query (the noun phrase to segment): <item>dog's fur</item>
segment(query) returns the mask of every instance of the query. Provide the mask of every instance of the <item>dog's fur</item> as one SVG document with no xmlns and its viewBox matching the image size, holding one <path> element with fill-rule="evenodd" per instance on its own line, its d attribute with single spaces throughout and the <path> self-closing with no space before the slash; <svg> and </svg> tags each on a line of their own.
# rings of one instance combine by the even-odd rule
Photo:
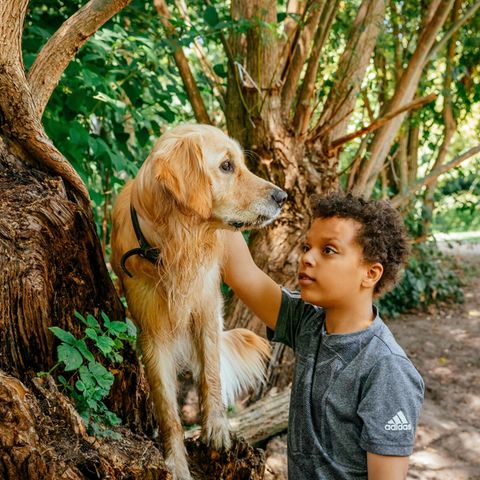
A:
<svg viewBox="0 0 480 480">
<path fill-rule="evenodd" d="M 223 254 L 223 228 L 257 228 L 266 225 L 278 215 L 282 201 L 274 201 L 281 189 L 249 172 L 245 166 L 242 151 L 238 143 L 216 128 L 205 125 L 184 125 L 172 129 L 160 138 L 134 180 L 127 184 L 119 195 L 113 211 L 112 246 L 111 262 L 124 290 L 132 317 L 139 327 L 139 344 L 151 390 L 164 447 L 166 461 L 176 479 L 190 479 L 183 441 L 183 432 L 177 406 L 176 374 L 187 367 L 198 381 L 203 439 L 215 448 L 230 447 L 230 438 L 224 406 L 242 390 L 252 386 L 262 379 L 264 362 L 269 353 L 269 343 L 246 329 L 223 331 L 222 300 L 220 289 L 220 266 Z M 127 259 L 127 267 L 133 277 L 127 276 L 120 266 L 120 259 L 125 252 L 139 246 L 129 214 L 131 204 L 137 210 L 141 231 L 150 245 L 159 249 L 161 259 L 156 265 L 137 255 Z M 231 172 L 226 161 L 234 166 Z"/>
</svg>

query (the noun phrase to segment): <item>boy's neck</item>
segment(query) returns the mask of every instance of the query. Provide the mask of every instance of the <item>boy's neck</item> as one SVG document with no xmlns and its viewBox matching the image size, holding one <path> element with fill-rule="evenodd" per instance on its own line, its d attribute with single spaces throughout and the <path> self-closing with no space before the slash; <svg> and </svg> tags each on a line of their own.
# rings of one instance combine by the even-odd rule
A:
<svg viewBox="0 0 480 480">
<path fill-rule="evenodd" d="M 352 333 L 363 330 L 369 327 L 375 318 L 375 314 L 371 300 L 354 306 L 350 305 L 344 308 L 343 307 L 331 308 L 326 309 L 325 326 L 327 334 L 345 334 Z"/>
</svg>

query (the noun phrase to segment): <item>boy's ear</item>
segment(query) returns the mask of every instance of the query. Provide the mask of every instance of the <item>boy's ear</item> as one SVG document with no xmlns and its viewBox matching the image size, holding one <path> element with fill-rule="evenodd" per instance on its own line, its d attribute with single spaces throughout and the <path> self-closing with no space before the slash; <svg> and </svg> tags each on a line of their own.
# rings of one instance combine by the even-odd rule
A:
<svg viewBox="0 0 480 480">
<path fill-rule="evenodd" d="M 367 265 L 366 274 L 362 282 L 362 286 L 366 288 L 374 288 L 377 282 L 379 281 L 383 274 L 383 265 L 377 262 L 372 264 Z"/>
</svg>

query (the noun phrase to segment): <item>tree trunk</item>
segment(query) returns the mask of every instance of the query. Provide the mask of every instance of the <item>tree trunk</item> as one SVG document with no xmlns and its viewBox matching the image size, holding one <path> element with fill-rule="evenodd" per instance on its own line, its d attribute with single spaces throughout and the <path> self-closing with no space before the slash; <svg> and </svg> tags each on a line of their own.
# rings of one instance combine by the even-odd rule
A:
<svg viewBox="0 0 480 480">
<path fill-rule="evenodd" d="M 21 168 L 20 162 L 7 151 L 5 142 L 1 141 L 0 160 L 0 269 L 2 273 L 0 284 L 0 369 L 25 380 L 41 371 L 48 371 L 56 362 L 56 339 L 47 327 L 58 326 L 81 338 L 81 324 L 74 316 L 75 309 L 82 314 L 91 313 L 98 318 L 102 310 L 112 319 L 124 319 L 124 311 L 107 271 L 92 219 L 70 198 L 61 178 L 49 176 L 37 170 Z M 153 421 L 146 395 L 146 384 L 134 351 L 126 349 L 124 367 L 119 371 L 109 403 L 114 411 L 135 430 L 151 430 Z"/>
<path fill-rule="evenodd" d="M 339 74 L 326 103 L 321 128 L 313 128 L 308 133 L 306 127 L 313 116 L 315 108 L 311 104 L 320 49 L 304 46 L 299 50 L 292 46 L 293 58 L 289 67 L 296 69 L 295 55 L 303 53 L 303 58 L 308 58 L 305 49 L 310 50 L 308 75 L 303 79 L 303 85 L 297 86 L 299 98 L 295 112 L 291 111 L 292 93 L 282 95 L 282 63 L 284 57 L 279 47 L 283 42 L 264 24 L 276 20 L 276 2 L 265 0 L 246 2 L 232 1 L 232 19 L 256 19 L 246 34 L 235 33 L 228 39 L 232 55 L 246 72 L 239 76 L 236 70 L 229 71 L 226 107 L 227 130 L 246 148 L 249 167 L 257 174 L 268 179 L 285 190 L 290 197 L 279 219 L 269 228 L 252 233 L 250 246 L 257 264 L 278 283 L 294 290 L 297 286 L 297 275 L 300 246 L 310 222 L 309 199 L 312 194 L 320 194 L 338 188 L 338 161 L 337 150 L 332 154 L 328 148 L 332 131 L 339 136 L 346 130 L 348 119 L 372 53 L 384 10 L 384 1 L 364 0 L 360 9 L 338 69 Z M 269 367 L 267 384 L 256 396 L 261 395 L 274 385 L 282 389 L 290 383 L 293 366 L 293 353 L 276 343 Z M 331 7 L 324 9 L 324 2 L 312 2 L 312 8 L 306 28 L 312 25 L 317 27 L 317 31 L 297 36 L 300 43 L 311 37 L 323 42 L 328 34 L 334 13 Z M 239 302 L 233 301 L 228 310 L 227 327 L 245 327 L 263 334 L 266 328 Z M 299 71 L 289 71 L 286 77 L 299 76 Z M 358 45 L 362 45 L 361 55 L 357 56 Z M 283 88 L 291 88 L 291 82 L 287 81 Z M 255 156 L 249 155 L 249 150 L 254 150 Z"/>
<path fill-rule="evenodd" d="M 115 438 L 97 438 L 88 435 L 82 421 L 69 401 L 58 391 L 52 378 L 34 379 L 29 389 L 17 379 L 0 371 L 0 478 L 7 480 L 27 479 L 32 480 L 80 480 L 97 478 L 143 480 L 167 480 L 172 478 L 166 467 L 157 445 L 143 435 L 137 435 L 122 427 L 115 428 Z M 264 452 L 252 448 L 242 440 L 234 437 L 232 449 L 224 452 L 213 451 L 193 440 L 187 441 L 191 473 L 196 480 L 207 480 L 222 478 L 259 480 L 263 478 L 264 462 Z"/>
</svg>

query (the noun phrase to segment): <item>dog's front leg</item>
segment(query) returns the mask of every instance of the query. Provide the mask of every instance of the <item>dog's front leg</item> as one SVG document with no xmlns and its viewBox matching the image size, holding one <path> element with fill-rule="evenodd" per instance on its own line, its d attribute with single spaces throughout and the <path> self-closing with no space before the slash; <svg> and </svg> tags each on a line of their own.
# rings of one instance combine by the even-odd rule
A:
<svg viewBox="0 0 480 480">
<path fill-rule="evenodd" d="M 146 333 L 141 333 L 139 340 L 139 345 L 141 349 L 146 372 L 150 387 L 164 450 L 165 462 L 172 474 L 174 480 L 191 480 L 184 444 L 184 437 L 177 402 L 177 375 L 173 352 L 169 348 L 169 343 L 156 340 Z"/>
<path fill-rule="evenodd" d="M 221 323 L 221 311 L 215 312 L 205 312 L 195 315 L 195 340 L 200 366 L 200 370 L 198 379 L 202 429 L 202 441 L 216 449 L 225 448 L 230 448 L 231 441 L 225 406 L 222 401 L 220 373 L 220 345 Z"/>
</svg>

